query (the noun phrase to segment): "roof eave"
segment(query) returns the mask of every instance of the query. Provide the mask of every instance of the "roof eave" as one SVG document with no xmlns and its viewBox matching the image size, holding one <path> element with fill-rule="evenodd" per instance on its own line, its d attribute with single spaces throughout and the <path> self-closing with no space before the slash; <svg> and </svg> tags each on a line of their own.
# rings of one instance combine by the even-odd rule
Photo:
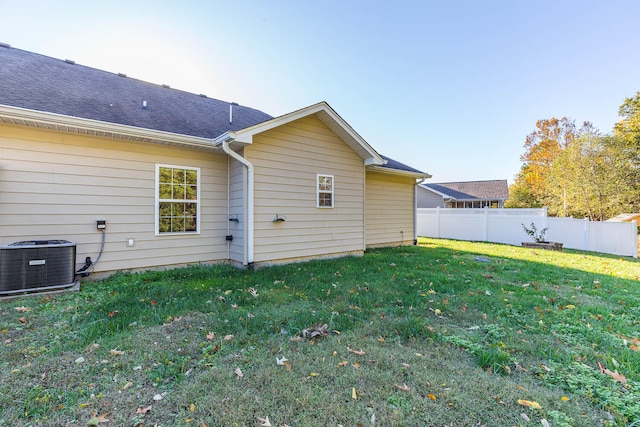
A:
<svg viewBox="0 0 640 427">
<path fill-rule="evenodd" d="M 377 172 L 390 174 L 408 177 L 412 177 L 418 179 L 424 178 L 427 179 L 433 177 L 430 174 L 422 172 L 417 172 L 395 169 L 375 165 L 366 169 L 371 170 Z"/>
<path fill-rule="evenodd" d="M 325 102 L 323 101 L 255 125 L 233 132 L 233 144 L 245 146 L 253 143 L 253 137 L 258 134 L 294 121 L 309 116 L 314 115 L 326 125 L 359 155 L 363 158 L 365 165 L 383 165 L 387 162 L 343 119 Z M 232 132 L 227 132 L 215 139 L 220 145 L 223 138 Z"/>
<path fill-rule="evenodd" d="M 149 142 L 167 145 L 180 146 L 217 151 L 211 139 L 206 138 L 130 126 L 71 116 L 3 105 L 0 105 L 0 122 L 8 123 L 41 129 L 45 129 L 77 134 L 119 139 L 138 142 Z"/>
</svg>

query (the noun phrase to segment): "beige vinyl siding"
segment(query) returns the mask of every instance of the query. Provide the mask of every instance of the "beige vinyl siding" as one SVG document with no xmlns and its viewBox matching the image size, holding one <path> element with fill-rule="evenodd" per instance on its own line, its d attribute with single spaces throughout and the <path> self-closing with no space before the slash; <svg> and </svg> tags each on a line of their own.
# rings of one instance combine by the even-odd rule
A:
<svg viewBox="0 0 640 427">
<path fill-rule="evenodd" d="M 368 171 L 366 179 L 366 201 L 367 205 L 366 226 L 366 243 L 368 247 L 407 244 L 412 244 L 414 239 L 415 179 L 390 174 Z"/>
<path fill-rule="evenodd" d="M 159 266 L 214 261 L 228 258 L 225 237 L 227 230 L 227 159 L 225 155 L 152 144 L 126 142 L 88 136 L 72 135 L 59 132 L 30 129 L 12 125 L 0 124 L 0 246 L 17 241 L 37 239 L 63 239 L 77 243 L 77 259 L 80 266 L 87 255 L 95 260 L 99 252 L 101 235 L 96 228 L 96 220 L 103 219 L 107 221 L 104 252 L 96 271 L 149 268 Z M 200 233 L 196 235 L 169 235 L 155 236 L 155 164 L 168 164 L 201 168 L 201 212 Z M 130 238 L 135 239 L 135 247 L 126 247 L 126 241 Z"/>
<path fill-rule="evenodd" d="M 309 116 L 255 136 L 253 144 L 245 149 L 245 157 L 255 165 L 255 221 L 254 260 L 260 262 L 330 256 L 348 253 L 361 253 L 364 247 L 364 172 L 363 159 L 349 147 L 315 116 Z M 334 208 L 316 208 L 317 174 L 334 175 Z M 272 222 L 276 215 L 287 218 L 284 222 Z"/>
<path fill-rule="evenodd" d="M 246 213 L 246 168 L 238 161 L 228 156 L 230 181 L 229 190 L 229 218 L 238 218 L 238 222 L 233 221 L 229 221 L 229 234 L 233 236 L 233 240 L 229 245 L 229 259 L 244 264 L 247 262 L 246 257 L 246 231 L 245 227 Z"/>
</svg>

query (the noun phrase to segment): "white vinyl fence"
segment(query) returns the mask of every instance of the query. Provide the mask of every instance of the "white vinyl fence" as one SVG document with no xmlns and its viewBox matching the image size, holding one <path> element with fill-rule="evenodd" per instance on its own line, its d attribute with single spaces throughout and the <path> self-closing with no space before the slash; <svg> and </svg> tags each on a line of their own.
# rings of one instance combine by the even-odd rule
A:
<svg viewBox="0 0 640 427">
<path fill-rule="evenodd" d="M 516 245 L 533 240 L 524 231 L 523 224 L 529 228 L 533 222 L 539 231 L 546 228 L 545 240 L 560 242 L 567 248 L 627 256 L 637 257 L 638 242 L 636 221 L 627 223 L 617 222 L 594 222 L 584 219 L 547 217 L 546 208 L 538 209 L 489 209 L 418 208 L 417 213 L 417 236 L 475 241 L 483 241 Z"/>
</svg>

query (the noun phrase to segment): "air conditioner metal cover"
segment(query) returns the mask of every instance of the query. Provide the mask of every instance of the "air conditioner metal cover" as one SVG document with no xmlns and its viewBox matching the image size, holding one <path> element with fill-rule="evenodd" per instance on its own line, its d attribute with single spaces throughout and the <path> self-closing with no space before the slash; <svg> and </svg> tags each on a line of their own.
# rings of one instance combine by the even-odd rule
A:
<svg viewBox="0 0 640 427">
<path fill-rule="evenodd" d="M 74 285 L 75 279 L 76 244 L 65 240 L 33 240 L 16 242 L 6 246 L 0 246 L 0 295 L 69 287 Z"/>
</svg>

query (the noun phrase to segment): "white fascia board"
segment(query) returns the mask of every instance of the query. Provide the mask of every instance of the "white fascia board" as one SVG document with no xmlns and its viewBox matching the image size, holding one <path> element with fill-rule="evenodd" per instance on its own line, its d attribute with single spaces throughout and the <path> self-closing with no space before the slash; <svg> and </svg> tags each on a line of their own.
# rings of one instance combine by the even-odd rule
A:
<svg viewBox="0 0 640 427">
<path fill-rule="evenodd" d="M 88 132 L 92 135 L 117 138 L 132 141 L 151 142 L 216 150 L 211 139 L 144 128 L 70 116 L 15 107 L 0 105 L 0 119 L 5 122 L 18 124 L 23 123 L 32 123 L 39 129 L 58 130 L 85 134 L 77 131 Z"/>
<path fill-rule="evenodd" d="M 254 135 L 267 131 L 294 121 L 311 115 L 315 115 L 342 139 L 365 160 L 365 165 L 382 165 L 386 163 L 384 159 L 345 121 L 324 101 L 260 123 L 234 132 L 234 143 L 243 144 L 252 144 Z"/>
</svg>

